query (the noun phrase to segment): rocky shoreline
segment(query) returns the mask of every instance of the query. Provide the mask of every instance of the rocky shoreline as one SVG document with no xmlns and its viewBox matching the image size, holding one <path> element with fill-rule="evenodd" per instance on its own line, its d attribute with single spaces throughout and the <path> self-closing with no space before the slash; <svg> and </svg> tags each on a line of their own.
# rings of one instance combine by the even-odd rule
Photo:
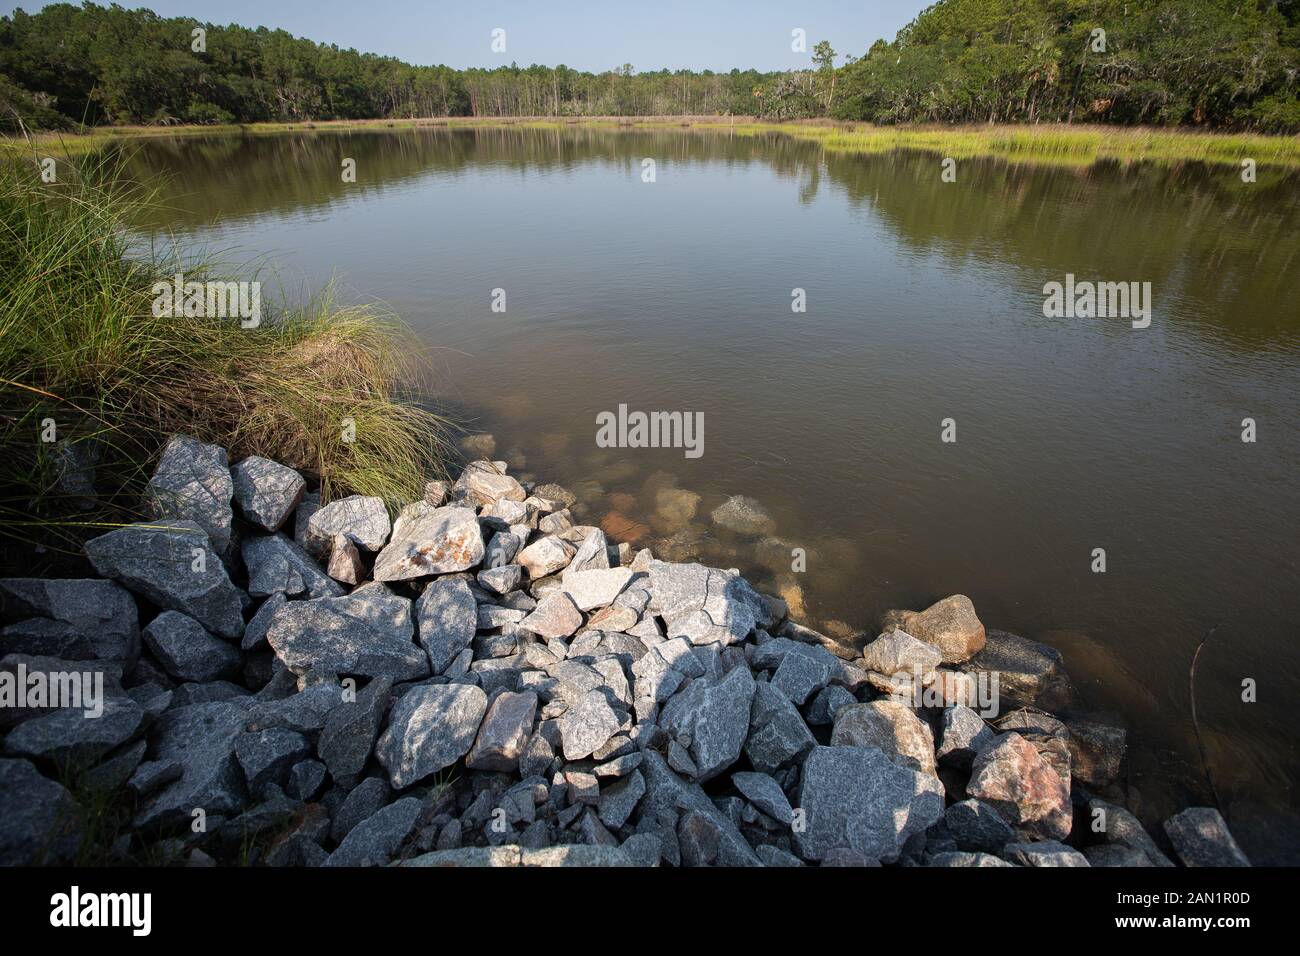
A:
<svg viewBox="0 0 1300 956">
<path fill-rule="evenodd" d="M 433 482 L 392 521 L 381 499 L 355 496 L 322 505 L 298 472 L 261 457 L 230 464 L 224 449 L 175 435 L 149 484 L 155 520 L 115 529 L 86 543 L 95 579 L 0 578 L 0 865 L 79 862 L 294 866 L 1185 866 L 1250 865 L 1214 808 L 1188 808 L 1149 833 L 1124 804 L 1125 728 L 1086 711 L 1055 649 L 982 624 L 968 598 L 955 594 L 922 611 L 889 611 L 863 647 L 824 635 L 792 620 L 785 600 L 757 592 L 738 571 L 661 560 L 574 518 L 575 497 L 560 486 L 518 481 L 504 462 L 473 460 L 455 483 Z M 85 808 L 106 801 L 121 809 L 121 826 L 104 838 Z M 96 714 L 69 690 L 100 686 Z"/>
</svg>

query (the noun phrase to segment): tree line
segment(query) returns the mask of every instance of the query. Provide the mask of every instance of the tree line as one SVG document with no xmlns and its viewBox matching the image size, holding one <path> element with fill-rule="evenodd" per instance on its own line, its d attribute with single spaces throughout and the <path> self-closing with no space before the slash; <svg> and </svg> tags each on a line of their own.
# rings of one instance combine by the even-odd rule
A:
<svg viewBox="0 0 1300 956">
<path fill-rule="evenodd" d="M 445 66 L 422 66 L 295 37 L 282 30 L 212 25 L 118 6 L 57 4 L 0 18 L 0 128 L 65 128 L 73 125 L 206 123 L 454 116 L 752 115 L 779 120 L 826 116 L 877 122 L 1093 122 L 1207 126 L 1274 131 L 1300 131 L 1300 0 L 938 0 L 888 42 L 880 39 L 864 55 L 841 57 L 824 41 L 815 45 L 805 71 L 637 71 L 628 63 L 601 73 L 538 65 L 458 70 Z"/>
</svg>

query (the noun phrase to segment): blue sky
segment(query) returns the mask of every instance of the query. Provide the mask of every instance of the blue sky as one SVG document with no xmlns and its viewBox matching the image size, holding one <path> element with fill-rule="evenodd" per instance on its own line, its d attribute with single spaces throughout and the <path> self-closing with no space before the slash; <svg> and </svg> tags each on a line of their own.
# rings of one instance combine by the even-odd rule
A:
<svg viewBox="0 0 1300 956">
<path fill-rule="evenodd" d="M 838 53 L 863 54 L 877 38 L 890 38 L 932 0 L 786 0 L 658 0 L 644 3 L 627 0 L 460 0 L 207 0 L 118 0 L 126 7 L 146 6 L 165 16 L 184 16 L 215 23 L 281 28 L 310 39 L 397 57 L 416 64 L 444 63 L 456 67 L 562 62 L 577 69 L 602 70 L 630 62 L 636 69 L 680 68 L 726 70 L 736 67 L 769 70 L 808 66 L 808 55 L 791 52 L 791 30 L 798 26 L 807 31 L 809 51 L 818 40 L 827 38 Z M 37 0 L 0 2 L 0 11 L 21 8 L 33 13 L 46 4 Z M 505 28 L 507 51 L 503 54 L 490 51 L 491 30 Z"/>
</svg>

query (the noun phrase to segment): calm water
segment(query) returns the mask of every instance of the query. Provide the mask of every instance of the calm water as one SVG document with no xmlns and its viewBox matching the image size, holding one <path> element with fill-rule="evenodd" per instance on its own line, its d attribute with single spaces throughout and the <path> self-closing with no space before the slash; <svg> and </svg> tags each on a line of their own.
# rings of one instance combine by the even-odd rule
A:
<svg viewBox="0 0 1300 956">
<path fill-rule="evenodd" d="M 1207 798 L 1191 734 L 1187 667 L 1207 629 L 1219 626 L 1198 667 L 1197 703 L 1215 780 L 1248 850 L 1262 857 L 1293 841 L 1300 669 L 1300 428 L 1300 181 L 1268 172 L 1246 187 L 1232 169 L 1131 167 L 1034 168 L 989 161 L 960 163 L 957 184 L 940 183 L 938 157 L 908 154 L 861 157 L 824 153 L 816 144 L 687 132 L 436 130 L 146 142 L 136 167 L 170 174 L 169 213 L 152 224 L 245 261 L 267 262 L 292 296 L 336 278 L 346 299 L 380 300 L 410 322 L 433 350 L 439 404 L 496 437 L 496 455 L 584 494 L 591 524 L 617 509 L 652 546 L 744 568 L 767 586 L 802 598 L 808 621 L 824 629 L 864 630 L 885 607 L 921 607 L 951 592 L 968 593 L 985 623 L 1057 645 L 1091 705 L 1123 714 L 1134 731 L 1130 781 L 1156 816 L 1172 802 Z M 618 408 L 704 412 L 705 455 L 689 460 L 679 451 L 597 449 L 596 415 Z M 1135 331 L 1127 319 L 1044 319 L 1042 286 L 1065 277 L 1153 283 L 1152 326 Z M 765 568 L 755 542 L 718 532 L 707 513 L 729 494 L 752 495 L 776 518 L 776 537 L 810 552 L 806 574 Z M 702 496 L 698 518 L 684 531 L 655 518 L 655 489 L 671 481 Z M 341 158 L 357 160 L 358 183 L 341 183 Z M 956 419 L 957 443 L 939 441 L 943 418 Z M 1240 701 L 1244 678 L 1258 681 L 1258 703 Z M 1091 573 L 1092 549 L 1106 549 L 1107 573 Z M 1258 442 L 1240 441 L 1244 417 L 1257 420 Z M 806 289 L 807 313 L 791 312 L 793 288 Z M 492 289 L 506 289 L 508 311 L 491 311 Z M 656 160 L 657 182 L 641 181 L 644 157 Z"/>
</svg>

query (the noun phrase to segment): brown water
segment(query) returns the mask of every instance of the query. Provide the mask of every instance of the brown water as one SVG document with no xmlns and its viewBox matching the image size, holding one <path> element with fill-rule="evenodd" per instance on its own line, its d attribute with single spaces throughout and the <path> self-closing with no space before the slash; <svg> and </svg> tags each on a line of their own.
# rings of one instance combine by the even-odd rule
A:
<svg viewBox="0 0 1300 956">
<path fill-rule="evenodd" d="M 1300 651 L 1300 428 L 1300 177 L 1266 171 L 1246 186 L 1233 168 L 1100 164 L 1079 168 L 961 161 L 956 183 L 941 183 L 939 157 L 921 154 L 843 155 L 792 140 L 682 131 L 441 130 L 146 141 L 134 162 L 140 171 L 167 171 L 169 212 L 151 224 L 245 261 L 270 262 L 291 296 L 337 278 L 345 297 L 382 301 L 404 317 L 434 350 L 439 404 L 496 438 L 496 458 L 582 494 L 590 522 L 621 520 L 658 552 L 737 567 L 804 606 L 807 622 L 826 630 L 864 631 L 885 607 L 920 607 L 954 591 L 969 594 L 985 623 L 1057 645 L 1091 705 L 1123 714 L 1134 730 L 1130 780 L 1156 815 L 1171 802 L 1208 799 L 1191 732 L 1187 671 L 1196 645 L 1217 625 L 1197 670 L 1197 704 L 1215 781 L 1250 852 L 1281 859 L 1295 832 Z M 1151 327 L 1135 330 L 1128 318 L 1044 318 L 1043 285 L 1070 274 L 1089 280 L 1152 282 Z M 704 452 L 596 447 L 596 415 L 619 408 L 704 413 Z M 773 515 L 777 545 L 722 532 L 708 520 L 712 509 L 732 493 L 754 497 Z M 701 495 L 697 517 L 684 529 L 655 513 L 656 490 L 667 482 Z M 807 571 L 789 571 L 791 547 L 807 549 Z M 357 183 L 341 182 L 342 158 L 357 160 Z M 955 419 L 957 442 L 941 442 L 941 420 Z M 806 289 L 807 313 L 791 312 L 794 288 Z M 1106 549 L 1106 573 L 1092 572 L 1093 548 Z M 1244 679 L 1257 681 L 1258 702 L 1241 701 Z M 1240 440 L 1246 417 L 1256 420 L 1257 442 Z M 506 312 L 491 311 L 495 288 L 506 290 Z M 655 182 L 642 181 L 643 158 L 655 159 Z"/>
</svg>

